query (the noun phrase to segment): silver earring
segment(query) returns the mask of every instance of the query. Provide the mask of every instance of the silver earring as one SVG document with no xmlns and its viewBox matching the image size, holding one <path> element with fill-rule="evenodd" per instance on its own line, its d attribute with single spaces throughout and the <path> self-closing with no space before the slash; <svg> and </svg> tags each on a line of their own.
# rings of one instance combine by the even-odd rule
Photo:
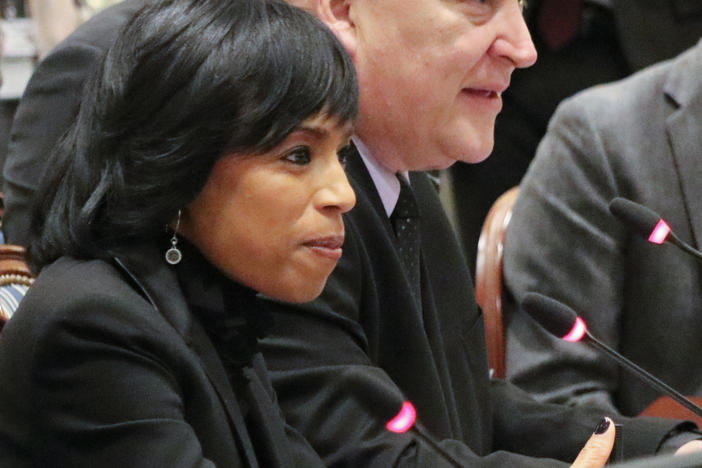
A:
<svg viewBox="0 0 702 468">
<path fill-rule="evenodd" d="M 171 241 L 171 247 L 166 251 L 165 258 L 168 263 L 172 265 L 178 264 L 182 259 L 182 255 L 181 251 L 177 247 L 177 234 L 179 227 L 181 216 L 181 210 L 178 210 L 178 215 L 176 224 Z"/>
</svg>

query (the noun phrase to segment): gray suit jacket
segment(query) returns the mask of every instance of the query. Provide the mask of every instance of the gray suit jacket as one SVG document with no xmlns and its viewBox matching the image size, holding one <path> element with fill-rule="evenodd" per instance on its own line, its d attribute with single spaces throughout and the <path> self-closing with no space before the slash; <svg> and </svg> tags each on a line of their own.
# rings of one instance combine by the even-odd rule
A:
<svg viewBox="0 0 702 468">
<path fill-rule="evenodd" d="M 615 84 L 596 87 L 567 100 L 559 107 L 528 171 L 508 229 L 505 259 L 505 273 L 508 289 L 518 302 L 527 291 L 538 291 L 569 304 L 587 320 L 593 333 L 634 361 L 686 394 L 702 393 L 702 357 L 699 336 L 702 331 L 701 264 L 670 246 L 655 246 L 633 234 L 607 211 L 610 200 L 619 195 L 651 207 L 667 219 L 682 239 L 698 247 L 702 241 L 702 59 L 702 42 L 669 62 L 657 65 Z M 508 378 L 544 400 L 574 403 L 593 401 L 607 408 L 614 406 L 627 415 L 637 414 L 659 395 L 596 352 L 585 347 L 556 340 L 537 327 L 524 313 L 511 311 L 507 317 L 507 358 Z"/>
</svg>

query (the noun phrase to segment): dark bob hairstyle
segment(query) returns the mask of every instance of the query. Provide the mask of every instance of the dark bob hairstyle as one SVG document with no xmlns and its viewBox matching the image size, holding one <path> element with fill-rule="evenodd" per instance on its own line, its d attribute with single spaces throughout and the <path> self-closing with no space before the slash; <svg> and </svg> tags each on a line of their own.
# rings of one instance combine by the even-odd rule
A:
<svg viewBox="0 0 702 468">
<path fill-rule="evenodd" d="M 130 20 L 106 54 L 101 65 L 86 83 L 77 119 L 56 148 L 35 199 L 29 251 L 30 264 L 35 272 L 64 254 L 79 258 L 108 258 L 121 246 L 158 238 L 167 239 L 165 226 L 197 195 L 206 182 L 216 161 L 226 153 L 264 153 L 283 141 L 304 119 L 323 113 L 344 123 L 355 118 L 358 106 L 358 89 L 352 61 L 332 33 L 313 16 L 280 0 L 160 0 L 145 6 Z"/>
</svg>

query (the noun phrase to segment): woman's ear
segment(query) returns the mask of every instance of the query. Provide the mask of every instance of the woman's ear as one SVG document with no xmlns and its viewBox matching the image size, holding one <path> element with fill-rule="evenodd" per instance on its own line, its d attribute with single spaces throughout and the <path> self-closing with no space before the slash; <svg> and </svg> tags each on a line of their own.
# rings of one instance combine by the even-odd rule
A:
<svg viewBox="0 0 702 468">
<path fill-rule="evenodd" d="M 316 0 L 315 15 L 331 29 L 343 45 L 352 58 L 354 58 L 356 49 L 356 26 L 352 19 L 351 11 L 354 0 Z"/>
</svg>

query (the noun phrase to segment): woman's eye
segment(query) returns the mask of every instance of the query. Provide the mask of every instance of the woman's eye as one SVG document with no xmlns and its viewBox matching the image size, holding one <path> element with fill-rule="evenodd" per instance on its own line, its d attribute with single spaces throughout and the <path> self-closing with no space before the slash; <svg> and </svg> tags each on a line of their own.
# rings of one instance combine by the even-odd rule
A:
<svg viewBox="0 0 702 468">
<path fill-rule="evenodd" d="M 311 159 L 311 150 L 307 147 L 298 147 L 290 151 L 285 155 L 284 159 L 294 164 L 301 165 L 305 165 L 310 163 Z"/>
<path fill-rule="evenodd" d="M 353 148 L 351 144 L 349 144 L 339 149 L 337 153 L 338 159 L 341 164 L 341 165 L 345 167 L 350 156 L 350 152 L 351 152 Z"/>
</svg>

